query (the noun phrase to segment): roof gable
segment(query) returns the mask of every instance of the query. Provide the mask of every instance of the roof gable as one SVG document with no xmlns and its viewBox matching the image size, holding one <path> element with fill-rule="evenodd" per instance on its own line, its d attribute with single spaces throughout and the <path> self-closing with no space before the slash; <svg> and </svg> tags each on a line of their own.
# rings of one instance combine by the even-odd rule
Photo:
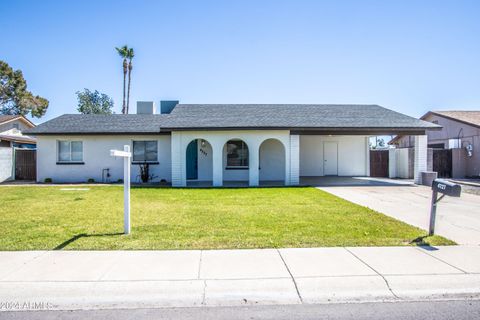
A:
<svg viewBox="0 0 480 320">
<path fill-rule="evenodd" d="M 35 124 L 34 124 L 25 117 L 21 115 L 0 115 L 0 124 L 2 124 L 17 120 L 24 122 L 27 126 L 31 128 L 35 127 Z"/>
<path fill-rule="evenodd" d="M 464 111 L 457 110 L 453 111 L 430 111 L 420 118 L 424 120 L 430 115 L 435 115 L 451 120 L 459 122 L 479 128 L 480 128 L 480 111 Z"/>
</svg>

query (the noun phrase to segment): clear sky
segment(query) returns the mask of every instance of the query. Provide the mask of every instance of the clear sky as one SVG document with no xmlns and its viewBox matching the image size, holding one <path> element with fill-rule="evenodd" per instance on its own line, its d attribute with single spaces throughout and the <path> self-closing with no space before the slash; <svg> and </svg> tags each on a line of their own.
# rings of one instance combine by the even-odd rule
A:
<svg viewBox="0 0 480 320">
<path fill-rule="evenodd" d="M 163 1 L 46 1 L 0 0 L 0 59 L 23 71 L 30 90 L 50 100 L 50 106 L 46 116 L 37 123 L 65 113 L 76 113 L 76 91 L 88 88 L 106 93 L 115 100 L 115 112 L 120 113 L 122 93 L 122 65 L 114 47 L 127 44 L 136 50 L 132 77 L 131 111 L 135 112 L 135 100 L 177 99 L 184 103 L 337 103 L 378 104 L 417 117 L 432 109 L 480 109 L 480 1 L 405 0 L 391 1 L 323 1 L 283 0 Z"/>
</svg>

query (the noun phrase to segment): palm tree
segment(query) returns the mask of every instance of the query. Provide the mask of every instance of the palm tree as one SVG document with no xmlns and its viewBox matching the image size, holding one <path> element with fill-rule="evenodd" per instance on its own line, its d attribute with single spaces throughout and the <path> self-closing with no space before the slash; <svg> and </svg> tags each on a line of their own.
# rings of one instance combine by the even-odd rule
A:
<svg viewBox="0 0 480 320">
<path fill-rule="evenodd" d="M 129 100 L 131 84 L 131 74 L 133 66 L 132 64 L 132 60 L 134 56 L 134 50 L 133 48 L 129 48 L 127 51 L 127 58 L 129 59 L 128 68 L 128 85 L 127 98 L 126 111 L 127 115 L 129 111 Z"/>
<path fill-rule="evenodd" d="M 116 47 L 115 48 L 117 52 L 123 59 L 123 99 L 122 110 L 122 114 L 124 114 L 127 112 L 125 100 L 126 79 L 126 78 L 128 66 L 127 59 L 129 49 L 128 49 L 127 45 L 125 45 L 120 48 Z"/>
</svg>

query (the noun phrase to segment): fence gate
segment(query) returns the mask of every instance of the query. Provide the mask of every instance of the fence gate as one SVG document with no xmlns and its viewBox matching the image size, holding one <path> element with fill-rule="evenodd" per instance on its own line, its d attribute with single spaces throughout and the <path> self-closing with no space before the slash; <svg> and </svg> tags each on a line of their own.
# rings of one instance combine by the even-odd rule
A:
<svg viewBox="0 0 480 320">
<path fill-rule="evenodd" d="M 36 150 L 15 149 L 15 180 L 36 180 Z"/>
<path fill-rule="evenodd" d="M 433 149 L 433 171 L 437 172 L 439 178 L 452 178 L 452 149 Z"/>
<path fill-rule="evenodd" d="M 370 176 L 373 177 L 388 177 L 389 175 L 389 151 L 387 150 L 370 150 Z"/>
</svg>

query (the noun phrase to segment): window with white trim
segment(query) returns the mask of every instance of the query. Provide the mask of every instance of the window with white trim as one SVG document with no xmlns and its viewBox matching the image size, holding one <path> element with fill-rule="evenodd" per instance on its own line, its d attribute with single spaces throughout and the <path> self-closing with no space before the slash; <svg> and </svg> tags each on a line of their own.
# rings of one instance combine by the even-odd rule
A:
<svg viewBox="0 0 480 320">
<path fill-rule="evenodd" d="M 244 141 L 238 140 L 231 140 L 226 143 L 227 149 L 227 169 L 243 169 L 243 168 L 247 169 L 249 164 L 249 156 L 248 147 Z"/>
<path fill-rule="evenodd" d="M 157 141 L 153 140 L 151 141 L 133 141 L 133 162 L 158 162 L 158 148 Z"/>
<path fill-rule="evenodd" d="M 59 140 L 57 149 L 58 155 L 58 162 L 83 162 L 83 141 L 77 141 Z"/>
</svg>

